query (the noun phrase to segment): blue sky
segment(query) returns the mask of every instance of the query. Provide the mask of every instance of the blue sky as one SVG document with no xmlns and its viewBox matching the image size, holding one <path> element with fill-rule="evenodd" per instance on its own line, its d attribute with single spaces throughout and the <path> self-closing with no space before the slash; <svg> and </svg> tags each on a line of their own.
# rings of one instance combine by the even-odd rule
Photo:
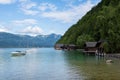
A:
<svg viewBox="0 0 120 80">
<path fill-rule="evenodd" d="M 54 33 L 59 34 L 64 34 L 67 29 L 68 31 L 68 27 L 69 28 L 85 15 L 90 9 L 101 1 L 102 0 L 0 0 L 0 32 L 7 32 L 19 34 L 33 35 L 46 34 Z"/>
</svg>

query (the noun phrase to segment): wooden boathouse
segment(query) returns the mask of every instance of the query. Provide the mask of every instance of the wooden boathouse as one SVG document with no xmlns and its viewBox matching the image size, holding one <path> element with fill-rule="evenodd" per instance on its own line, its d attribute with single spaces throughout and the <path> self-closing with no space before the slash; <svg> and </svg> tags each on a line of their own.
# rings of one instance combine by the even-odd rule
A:
<svg viewBox="0 0 120 80">
<path fill-rule="evenodd" d="M 54 48 L 55 46 L 55 49 L 60 50 L 76 50 L 77 48 L 77 46 L 73 44 L 55 44 Z"/>
<path fill-rule="evenodd" d="M 64 46 L 64 44 L 55 44 L 54 48 L 57 50 L 62 50 Z"/>
<path fill-rule="evenodd" d="M 84 46 L 84 51 L 82 51 L 86 54 L 91 55 L 100 55 L 98 56 L 106 55 L 104 53 L 103 42 L 101 41 L 97 41 L 99 42 L 86 42 Z"/>
</svg>

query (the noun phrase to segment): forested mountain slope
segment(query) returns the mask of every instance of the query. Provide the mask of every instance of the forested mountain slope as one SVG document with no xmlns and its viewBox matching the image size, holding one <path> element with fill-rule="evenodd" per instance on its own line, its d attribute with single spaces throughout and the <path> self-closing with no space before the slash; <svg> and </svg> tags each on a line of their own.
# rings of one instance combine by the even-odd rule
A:
<svg viewBox="0 0 120 80">
<path fill-rule="evenodd" d="M 105 46 L 105 50 L 108 52 L 120 52 L 120 0 L 102 0 L 98 5 L 94 7 L 80 20 L 75 24 L 68 29 L 68 30 L 61 38 L 57 43 L 66 44 L 73 44 L 80 45 L 81 49 L 83 46 L 84 42 L 89 41 L 97 41 L 102 40 L 106 41 L 104 45 Z"/>
</svg>

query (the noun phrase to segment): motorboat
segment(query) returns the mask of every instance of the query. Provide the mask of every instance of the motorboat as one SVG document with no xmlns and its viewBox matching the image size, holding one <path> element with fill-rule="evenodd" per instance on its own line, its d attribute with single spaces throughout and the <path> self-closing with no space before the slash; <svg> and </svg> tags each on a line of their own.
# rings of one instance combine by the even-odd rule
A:
<svg viewBox="0 0 120 80">
<path fill-rule="evenodd" d="M 15 51 L 10 53 L 12 53 L 12 56 L 22 56 L 26 55 L 26 51 Z"/>
</svg>

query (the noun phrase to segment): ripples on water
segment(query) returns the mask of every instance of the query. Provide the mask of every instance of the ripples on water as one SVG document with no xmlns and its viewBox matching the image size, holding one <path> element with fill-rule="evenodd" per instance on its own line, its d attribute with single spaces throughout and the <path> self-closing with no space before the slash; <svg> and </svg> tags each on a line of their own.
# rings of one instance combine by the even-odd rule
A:
<svg viewBox="0 0 120 80">
<path fill-rule="evenodd" d="M 61 51 L 55 50 L 52 48 L 42 48 L 32 49 L 14 48 L 6 48 L 4 49 L 0 49 L 0 80 L 120 80 L 120 64 L 119 60 L 114 60 L 114 63 L 112 64 L 106 64 L 104 58 L 100 58 L 91 56 L 86 56 L 82 55 L 82 53 L 78 51 Z M 28 53 L 24 56 L 18 57 L 11 57 L 11 52 L 18 50 L 27 50 Z"/>
</svg>

